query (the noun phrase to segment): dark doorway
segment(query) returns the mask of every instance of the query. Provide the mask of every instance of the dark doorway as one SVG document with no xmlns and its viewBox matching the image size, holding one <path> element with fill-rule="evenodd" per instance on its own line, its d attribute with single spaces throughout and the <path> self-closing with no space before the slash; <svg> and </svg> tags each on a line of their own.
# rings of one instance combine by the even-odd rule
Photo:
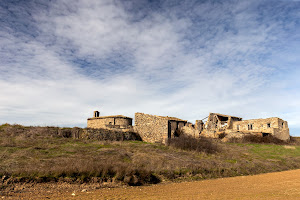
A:
<svg viewBox="0 0 300 200">
<path fill-rule="evenodd" d="M 262 133 L 262 136 L 265 137 L 269 135 L 269 133 Z"/>
<path fill-rule="evenodd" d="M 172 122 L 168 121 L 168 138 L 171 138 L 171 123 Z"/>
</svg>

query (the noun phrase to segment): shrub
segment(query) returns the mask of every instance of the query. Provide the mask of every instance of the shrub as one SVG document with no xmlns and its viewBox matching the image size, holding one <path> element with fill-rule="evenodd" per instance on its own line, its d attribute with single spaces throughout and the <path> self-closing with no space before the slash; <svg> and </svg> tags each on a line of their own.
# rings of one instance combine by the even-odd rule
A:
<svg viewBox="0 0 300 200">
<path fill-rule="evenodd" d="M 184 150 L 201 152 L 210 153 L 214 153 L 218 152 L 220 147 L 218 146 L 216 142 L 209 138 L 202 137 L 198 139 L 191 136 L 181 135 L 182 136 L 168 139 L 167 144 L 169 146 Z"/>
<path fill-rule="evenodd" d="M 219 140 L 220 139 L 222 139 L 226 137 L 228 135 L 224 132 L 218 135 Z"/>
</svg>

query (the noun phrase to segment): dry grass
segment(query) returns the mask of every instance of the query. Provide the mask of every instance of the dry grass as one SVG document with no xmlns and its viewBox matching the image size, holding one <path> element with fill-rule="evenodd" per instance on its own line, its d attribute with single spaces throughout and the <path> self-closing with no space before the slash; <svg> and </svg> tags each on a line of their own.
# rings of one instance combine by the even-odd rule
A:
<svg viewBox="0 0 300 200">
<path fill-rule="evenodd" d="M 181 180 L 194 180 L 242 175 L 254 174 L 300 168 L 300 146 L 295 146 L 295 148 L 285 148 L 284 145 L 266 144 L 236 143 L 224 143 L 202 139 L 196 141 L 190 138 L 185 138 L 185 143 L 175 140 L 171 142 L 169 146 L 158 144 L 151 144 L 139 141 L 99 141 L 96 139 L 80 139 L 66 138 L 62 135 L 52 134 L 56 131 L 48 131 L 47 134 L 38 133 L 36 130 L 34 134 L 24 134 L 21 129 L 28 131 L 25 127 L 21 127 L 14 133 L 7 127 L 0 127 L 0 176 L 4 177 L 1 184 L 10 184 L 15 181 L 19 181 L 28 182 L 32 181 L 41 182 L 48 181 L 85 182 L 121 182 L 130 185 L 139 185 L 155 183 L 166 180 L 178 181 Z"/>
</svg>

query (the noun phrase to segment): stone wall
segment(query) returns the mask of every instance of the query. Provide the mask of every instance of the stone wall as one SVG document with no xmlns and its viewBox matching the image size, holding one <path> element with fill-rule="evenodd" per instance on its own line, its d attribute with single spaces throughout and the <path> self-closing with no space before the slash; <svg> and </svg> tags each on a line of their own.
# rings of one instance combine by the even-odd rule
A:
<svg viewBox="0 0 300 200">
<path fill-rule="evenodd" d="M 233 125 L 233 122 L 240 121 L 242 120 L 242 118 L 236 117 L 233 116 L 216 113 L 210 113 L 208 117 L 207 121 L 205 125 L 205 129 L 209 131 L 220 132 L 220 131 L 224 131 L 227 129 L 232 129 Z"/>
<path fill-rule="evenodd" d="M 87 128 L 106 128 L 106 125 L 110 125 L 109 124 L 113 125 L 114 123 L 114 118 L 91 118 L 87 120 Z"/>
<path fill-rule="evenodd" d="M 99 140 L 104 141 L 102 140 L 112 141 L 116 141 L 135 140 L 141 140 L 140 136 L 134 132 L 130 131 L 132 130 L 123 131 L 117 129 L 113 130 L 112 129 L 108 129 L 96 128 L 98 129 L 86 128 L 88 129 L 83 129 L 82 133 L 80 137 L 81 138 L 88 139 Z"/>
<path fill-rule="evenodd" d="M 183 120 L 173 117 L 163 116 L 159 116 L 141 113 L 135 113 L 135 125 L 134 130 L 140 135 L 143 140 L 143 141 L 155 143 L 153 142 L 164 143 L 165 143 L 167 139 L 175 136 L 176 135 L 176 131 L 179 130 L 184 127 L 187 122 L 187 121 Z"/>
<path fill-rule="evenodd" d="M 238 131 L 246 133 L 255 133 L 270 134 L 279 139 L 284 140 L 289 140 L 290 136 L 289 134 L 289 130 L 287 122 L 279 118 L 275 117 L 271 118 L 246 120 L 233 122 L 233 126 L 232 130 L 238 132 Z"/>
<path fill-rule="evenodd" d="M 218 138 L 218 133 L 214 130 L 205 129 L 201 131 L 200 136 L 214 138 Z"/>
<path fill-rule="evenodd" d="M 185 135 L 187 135 L 197 138 L 199 137 L 200 131 L 191 126 L 185 126 L 181 128 L 181 129 Z"/>
<path fill-rule="evenodd" d="M 274 128 L 278 128 L 278 118 L 268 118 L 266 119 L 255 119 L 249 120 L 237 121 L 233 122 L 233 127 L 232 129 L 236 131 L 242 131 L 257 132 L 272 133 L 272 129 Z"/>
<path fill-rule="evenodd" d="M 204 126 L 204 124 L 202 120 L 196 120 L 195 123 L 195 129 L 201 132 L 203 130 Z"/>
<path fill-rule="evenodd" d="M 168 137 L 168 119 L 159 117 L 159 116 L 152 115 L 141 113 L 135 113 L 135 124 L 134 129 L 141 137 L 143 141 L 154 143 L 157 142 L 161 143 L 165 143 L 165 142 Z"/>
<path fill-rule="evenodd" d="M 277 138 L 285 141 L 290 140 L 289 128 L 285 128 L 281 129 L 277 128 L 275 128 L 274 127 L 273 132 L 272 134 Z"/>
<path fill-rule="evenodd" d="M 122 128 L 123 126 L 124 128 L 128 126 L 132 126 L 132 119 L 130 118 L 115 118 L 115 124 L 113 125 L 118 125 Z"/>
<path fill-rule="evenodd" d="M 132 125 L 132 118 L 119 116 L 105 116 L 101 117 L 97 117 L 89 118 L 87 121 L 87 128 L 109 128 L 107 129 L 116 128 L 130 128 Z"/>
</svg>

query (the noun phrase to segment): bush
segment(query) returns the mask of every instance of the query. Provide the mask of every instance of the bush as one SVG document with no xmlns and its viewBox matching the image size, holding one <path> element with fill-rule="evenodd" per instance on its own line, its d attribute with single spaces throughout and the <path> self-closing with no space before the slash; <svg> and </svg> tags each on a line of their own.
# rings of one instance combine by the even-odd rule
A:
<svg viewBox="0 0 300 200">
<path fill-rule="evenodd" d="M 219 147 L 216 142 L 209 138 L 202 137 L 198 139 L 195 138 L 191 136 L 181 135 L 182 136 L 168 139 L 167 144 L 169 146 L 184 150 L 201 152 L 210 153 L 216 153 L 216 152 L 220 151 Z"/>
<path fill-rule="evenodd" d="M 220 139 L 222 139 L 226 137 L 228 135 L 224 132 L 218 135 L 219 140 Z"/>
</svg>

